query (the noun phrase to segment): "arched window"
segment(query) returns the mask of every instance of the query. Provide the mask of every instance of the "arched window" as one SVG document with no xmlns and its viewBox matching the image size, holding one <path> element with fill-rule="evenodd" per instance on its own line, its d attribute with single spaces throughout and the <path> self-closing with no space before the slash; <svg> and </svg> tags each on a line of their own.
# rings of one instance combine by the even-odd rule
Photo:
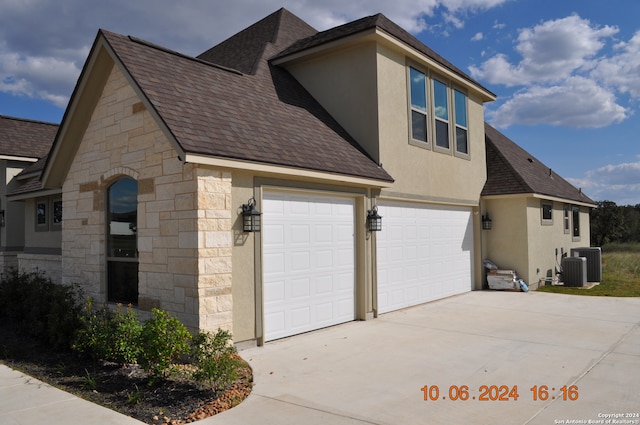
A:
<svg viewBox="0 0 640 425">
<path fill-rule="evenodd" d="M 108 188 L 107 217 L 107 263 L 108 301 L 126 304 L 138 304 L 138 261 L 137 238 L 137 198 L 138 188 L 137 181 L 129 177 L 125 177 L 118 180 Z"/>
</svg>

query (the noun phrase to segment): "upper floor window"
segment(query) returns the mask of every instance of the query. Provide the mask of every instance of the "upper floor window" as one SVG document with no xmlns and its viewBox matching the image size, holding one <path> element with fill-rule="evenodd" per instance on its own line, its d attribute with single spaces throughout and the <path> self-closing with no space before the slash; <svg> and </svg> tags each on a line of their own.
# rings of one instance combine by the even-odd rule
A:
<svg viewBox="0 0 640 425">
<path fill-rule="evenodd" d="M 456 153 L 465 155 L 469 155 L 468 134 L 467 107 L 467 96 L 459 90 L 454 89 L 454 101 L 455 123 L 455 131 Z"/>
<path fill-rule="evenodd" d="M 408 72 L 409 106 L 411 141 L 420 146 L 432 148 L 437 151 L 469 158 L 470 152 L 468 133 L 468 104 L 467 95 L 459 89 L 452 88 L 450 82 L 438 76 L 432 76 L 426 71 L 422 71 L 418 67 L 408 66 Z"/>
<path fill-rule="evenodd" d="M 425 74 L 414 68 L 409 67 L 411 115 L 411 137 L 416 140 L 421 142 L 428 143 L 427 130 L 427 87 L 426 83 L 427 79 Z"/>
<path fill-rule="evenodd" d="M 570 208 L 572 208 L 568 205 L 564 205 L 564 212 L 563 221 L 564 233 L 569 235 L 570 231 L 570 219 L 571 221 L 570 212 Z"/>
<path fill-rule="evenodd" d="M 434 102 L 435 134 L 436 147 L 446 150 L 450 150 L 449 133 L 449 112 L 448 89 L 447 85 L 438 80 L 433 80 Z"/>
</svg>

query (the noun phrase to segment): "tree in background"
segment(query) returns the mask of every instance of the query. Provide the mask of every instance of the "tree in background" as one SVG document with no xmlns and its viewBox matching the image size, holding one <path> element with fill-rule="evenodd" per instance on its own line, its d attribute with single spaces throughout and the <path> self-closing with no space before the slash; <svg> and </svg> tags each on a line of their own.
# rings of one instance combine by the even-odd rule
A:
<svg viewBox="0 0 640 425">
<path fill-rule="evenodd" d="M 623 208 L 617 206 L 615 202 L 609 201 L 598 201 L 597 204 L 599 206 L 591 211 L 590 218 L 591 242 L 593 246 L 600 246 L 612 242 L 624 242 L 630 235 L 629 229 L 625 224 L 625 216 Z"/>
</svg>

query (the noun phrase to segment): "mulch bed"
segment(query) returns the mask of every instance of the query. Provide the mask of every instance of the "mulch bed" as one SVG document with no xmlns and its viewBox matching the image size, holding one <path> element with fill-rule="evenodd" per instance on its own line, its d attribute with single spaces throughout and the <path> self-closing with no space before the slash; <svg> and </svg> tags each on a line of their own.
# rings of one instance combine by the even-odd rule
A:
<svg viewBox="0 0 640 425">
<path fill-rule="evenodd" d="M 154 383 L 147 374 L 136 365 L 122 367 L 118 365 L 94 361 L 80 357 L 72 352 L 52 352 L 21 333 L 0 324 L 0 362 L 12 368 L 77 396 L 152 425 L 166 424 L 171 425 L 190 423 L 216 414 L 234 407 L 248 396 L 252 387 L 252 373 L 248 363 L 241 369 L 238 380 L 223 391 L 215 393 L 210 389 L 202 388 L 185 376 L 177 375 Z"/>
</svg>

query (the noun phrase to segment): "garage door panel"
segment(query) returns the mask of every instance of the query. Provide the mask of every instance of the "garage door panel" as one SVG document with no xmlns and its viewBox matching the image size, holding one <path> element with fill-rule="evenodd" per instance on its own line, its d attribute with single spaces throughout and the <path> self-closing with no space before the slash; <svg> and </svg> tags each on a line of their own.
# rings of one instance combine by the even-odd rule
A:
<svg viewBox="0 0 640 425">
<path fill-rule="evenodd" d="M 378 289 L 378 310 L 382 313 L 422 303 L 471 290 L 472 284 L 472 253 L 473 243 L 471 215 L 471 208 L 445 207 L 398 203 L 379 203 L 379 214 L 384 217 L 383 231 L 377 233 Z"/>
<path fill-rule="evenodd" d="M 353 320 L 355 316 L 355 287 L 354 200 L 344 198 L 265 191 L 263 198 L 264 320 L 265 340 L 271 340 Z M 277 286 L 283 281 L 284 291 Z M 284 298 L 271 293 L 284 293 Z"/>
</svg>

